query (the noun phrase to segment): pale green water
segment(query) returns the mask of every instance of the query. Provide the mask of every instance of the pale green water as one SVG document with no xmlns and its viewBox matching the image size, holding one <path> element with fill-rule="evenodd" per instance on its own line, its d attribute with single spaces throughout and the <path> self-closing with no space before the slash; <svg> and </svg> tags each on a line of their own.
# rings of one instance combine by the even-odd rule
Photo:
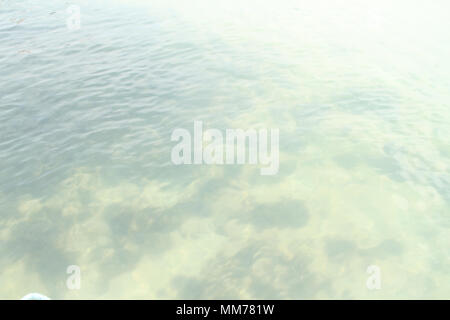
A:
<svg viewBox="0 0 450 320">
<path fill-rule="evenodd" d="M 66 26 L 68 3 L 61 1 L 2 1 L 0 10 L 0 298 L 17 299 L 29 292 L 39 292 L 57 299 L 86 298 L 151 298 L 236 298 L 309 299 L 328 298 L 450 298 L 450 4 L 446 1 L 267 1 L 73 1 L 81 7 L 81 30 L 69 31 Z M 280 128 L 280 170 L 277 176 L 261 176 L 256 166 L 175 166 L 170 162 L 171 132 L 177 127 L 191 130 L 195 119 L 212 128 Z M 81 290 L 66 289 L 66 269 L 70 264 L 81 267 Z M 376 265 L 381 269 L 381 289 L 367 289 L 367 266 Z"/>
</svg>

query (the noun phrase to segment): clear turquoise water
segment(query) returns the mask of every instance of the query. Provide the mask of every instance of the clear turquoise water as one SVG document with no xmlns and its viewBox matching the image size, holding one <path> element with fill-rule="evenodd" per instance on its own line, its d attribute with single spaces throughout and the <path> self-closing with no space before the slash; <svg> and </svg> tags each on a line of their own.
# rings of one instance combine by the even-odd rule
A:
<svg viewBox="0 0 450 320">
<path fill-rule="evenodd" d="M 450 298 L 450 6 L 448 1 L 287 1 L 205 1 L 45 1 L 4 1 L 0 1 L 0 282 L 0 298 L 17 299 L 30 292 L 39 292 L 57 299 L 108 299 L 234 298 L 311 299 Z M 280 170 L 277 176 L 261 176 L 256 166 L 174 166 L 170 160 L 172 130 L 180 128 L 192 129 L 194 120 L 203 121 L 206 128 L 280 128 Z M 81 7 L 81 30 L 66 29 L 67 7 L 72 3 Z M 78 265 L 81 270 L 81 289 L 71 291 L 66 286 L 68 265 Z M 381 289 L 369 290 L 366 284 L 370 264 L 381 268 Z"/>
</svg>

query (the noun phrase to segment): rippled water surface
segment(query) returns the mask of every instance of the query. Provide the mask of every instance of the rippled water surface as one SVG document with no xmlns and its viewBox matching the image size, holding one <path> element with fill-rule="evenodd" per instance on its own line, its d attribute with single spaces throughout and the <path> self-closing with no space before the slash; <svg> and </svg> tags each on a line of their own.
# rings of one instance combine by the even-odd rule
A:
<svg viewBox="0 0 450 320">
<path fill-rule="evenodd" d="M 269 298 L 273 299 L 412 298 L 450 299 L 450 4 L 446 0 L 378 1 L 255 1 L 181 1 L 61 1 L 1 0 L 0 11 L 0 298 L 17 299 L 30 292 L 39 292 L 57 299 Z M 276 176 L 262 176 L 256 165 L 172 165 L 170 135 L 175 128 L 193 129 L 193 121 L 203 121 L 204 128 L 280 128 L 280 169 Z M 69 31 L 66 22 L 70 3 L 81 7 L 81 29 Z M 73 265 L 81 267 L 81 289 L 69 290 L 67 268 Z M 379 290 L 367 285 L 369 265 L 379 267 L 381 281 Z"/>
</svg>

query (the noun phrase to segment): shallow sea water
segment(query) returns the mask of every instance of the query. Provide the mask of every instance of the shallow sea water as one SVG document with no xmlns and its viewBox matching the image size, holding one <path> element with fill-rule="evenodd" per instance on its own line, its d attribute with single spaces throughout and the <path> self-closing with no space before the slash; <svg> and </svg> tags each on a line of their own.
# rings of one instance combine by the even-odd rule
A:
<svg viewBox="0 0 450 320">
<path fill-rule="evenodd" d="M 54 299 L 220 299 L 315 299 L 450 298 L 450 5 L 448 1 L 367 1 L 213 0 L 119 1 L 0 1 L 0 299 L 18 299 L 30 292 L 40 292 Z M 169 139 L 174 128 L 192 129 L 194 121 L 203 121 L 205 128 L 280 128 L 280 169 L 276 176 L 262 176 L 256 165 L 173 165 L 169 156 L 174 143 Z M 66 25 L 70 3 L 81 8 L 81 29 L 69 30 Z M 81 267 L 81 289 L 69 290 L 66 284 L 70 264 Z M 382 286 L 377 291 L 367 288 L 368 266 L 379 266 Z"/>
</svg>

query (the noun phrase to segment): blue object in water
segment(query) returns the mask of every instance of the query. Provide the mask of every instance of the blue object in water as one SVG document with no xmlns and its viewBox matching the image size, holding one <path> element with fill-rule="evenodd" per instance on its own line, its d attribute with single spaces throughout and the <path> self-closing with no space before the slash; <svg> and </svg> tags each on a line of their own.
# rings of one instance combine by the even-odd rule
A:
<svg viewBox="0 0 450 320">
<path fill-rule="evenodd" d="M 39 293 L 30 293 L 21 298 L 21 300 L 52 300 L 46 296 Z"/>
</svg>

